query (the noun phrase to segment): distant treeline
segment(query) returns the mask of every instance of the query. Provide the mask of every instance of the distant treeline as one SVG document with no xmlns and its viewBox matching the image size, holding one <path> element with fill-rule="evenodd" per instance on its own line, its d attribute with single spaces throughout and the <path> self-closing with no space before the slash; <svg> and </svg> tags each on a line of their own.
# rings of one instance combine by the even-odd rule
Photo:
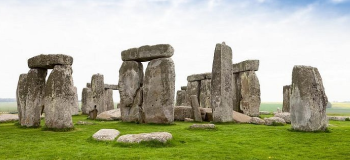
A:
<svg viewBox="0 0 350 160">
<path fill-rule="evenodd" d="M 14 98 L 0 98 L 0 102 L 16 102 L 16 99 Z"/>
</svg>

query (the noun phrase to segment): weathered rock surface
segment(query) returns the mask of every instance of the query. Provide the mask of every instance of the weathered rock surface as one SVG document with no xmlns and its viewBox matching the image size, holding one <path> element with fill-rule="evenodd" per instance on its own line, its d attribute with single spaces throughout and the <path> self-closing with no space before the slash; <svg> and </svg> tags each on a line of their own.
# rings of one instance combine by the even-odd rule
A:
<svg viewBox="0 0 350 160">
<path fill-rule="evenodd" d="M 348 116 L 328 116 L 328 118 L 327 116 L 328 120 L 341 121 L 350 121 L 350 117 Z"/>
<path fill-rule="evenodd" d="M 75 124 L 80 125 L 93 125 L 96 123 L 84 121 L 79 121 Z"/>
<path fill-rule="evenodd" d="M 233 118 L 234 122 L 241 123 L 250 123 L 251 121 L 251 119 L 252 117 L 246 115 L 235 111 L 233 111 Z"/>
<path fill-rule="evenodd" d="M 258 117 L 252 117 L 250 122 L 251 124 L 264 125 L 265 123 L 266 122 L 262 119 Z"/>
<path fill-rule="evenodd" d="M 215 129 L 215 125 L 213 124 L 194 124 L 189 127 L 192 129 Z"/>
<path fill-rule="evenodd" d="M 114 108 L 113 93 L 113 89 L 105 89 L 105 94 L 104 92 L 105 96 L 105 103 L 107 110 L 107 111 L 115 109 Z"/>
<path fill-rule="evenodd" d="M 156 59 L 151 61 L 148 65 L 145 74 L 144 84 L 143 91 L 143 108 L 145 119 L 145 123 L 157 123 L 168 124 L 173 122 L 174 118 L 174 101 L 175 95 L 174 97 L 175 89 L 175 72 L 174 63 L 171 58 L 162 58 Z"/>
<path fill-rule="evenodd" d="M 283 103 L 282 112 L 290 112 L 290 98 L 291 92 L 290 85 L 285 85 L 287 86 L 283 86 Z"/>
<path fill-rule="evenodd" d="M 187 90 L 187 86 L 181 86 L 181 90 Z"/>
<path fill-rule="evenodd" d="M 211 79 L 212 75 L 211 77 L 211 73 L 203 73 L 201 74 L 194 74 L 187 77 L 187 80 L 188 82 L 199 81 L 206 79 Z"/>
<path fill-rule="evenodd" d="M 81 111 L 82 109 L 82 114 L 87 114 L 85 115 L 90 114 L 88 113 L 94 109 L 93 96 L 91 89 L 92 88 L 83 88 L 82 95 L 82 104 Z"/>
<path fill-rule="evenodd" d="M 282 113 L 278 113 L 273 116 L 275 117 L 279 117 L 285 120 L 285 122 L 290 124 L 291 122 L 290 113 L 288 112 L 284 112 Z"/>
<path fill-rule="evenodd" d="M 232 72 L 232 51 L 230 47 L 224 43 L 220 44 L 216 44 L 212 69 L 211 92 L 211 104 L 213 111 L 213 122 L 232 122 L 233 100 L 233 92 L 232 77 L 233 79 Z"/>
<path fill-rule="evenodd" d="M 22 125 L 21 123 L 22 126 L 31 127 L 39 127 L 40 125 L 40 116 L 42 112 L 44 105 L 44 95 L 45 81 L 47 73 L 47 69 L 30 69 L 27 75 L 27 83 L 25 87 L 25 89 L 27 92 L 26 104 L 24 108 L 24 113 L 23 122 L 21 119 Z"/>
<path fill-rule="evenodd" d="M 192 81 L 194 82 L 189 82 L 187 83 L 186 98 L 185 97 L 186 101 L 186 105 L 190 106 L 191 105 L 191 101 L 190 96 L 193 95 L 197 95 L 195 96 L 199 97 L 200 91 L 200 81 Z"/>
<path fill-rule="evenodd" d="M 193 95 L 190 96 L 191 101 L 191 105 L 193 112 L 194 121 L 198 122 L 202 122 L 202 118 L 200 108 L 199 110 L 199 105 L 197 96 Z"/>
<path fill-rule="evenodd" d="M 200 108 L 202 116 L 203 118 L 203 113 L 205 113 L 203 120 L 204 121 L 208 121 L 209 122 L 213 120 L 212 113 L 212 108 Z"/>
<path fill-rule="evenodd" d="M 119 108 L 120 106 L 122 121 L 125 122 L 138 122 L 142 121 L 141 114 L 142 110 L 141 106 L 142 106 L 142 88 L 144 74 L 143 73 L 143 67 L 142 63 L 133 61 L 127 61 L 123 62 L 121 67 L 119 71 L 119 83 L 120 103 Z"/>
<path fill-rule="evenodd" d="M 67 65 L 56 65 L 48 78 L 47 83 L 45 87 L 45 124 L 47 128 L 53 128 L 60 129 L 69 128 L 73 128 L 72 115 L 72 110 L 73 106 L 72 102 L 75 98 L 75 90 L 73 82 L 72 71 L 71 66 Z"/>
<path fill-rule="evenodd" d="M 246 72 L 241 72 L 239 76 L 240 76 L 241 84 L 241 96 L 242 98 L 240 102 L 240 108 L 243 112 L 244 114 L 255 117 L 259 116 L 259 110 L 261 101 L 260 94 L 260 86 L 258 78 L 255 73 L 255 71 L 250 71 Z"/>
<path fill-rule="evenodd" d="M 183 121 L 187 118 L 193 118 L 193 112 L 192 107 L 188 106 L 175 106 L 174 109 L 174 120 L 179 121 Z"/>
<path fill-rule="evenodd" d="M 265 124 L 266 125 L 270 125 L 268 126 L 275 125 L 284 125 L 287 123 L 284 121 L 285 120 L 279 117 L 271 117 L 269 118 L 264 118 Z"/>
<path fill-rule="evenodd" d="M 100 74 L 95 74 L 92 76 L 91 83 L 91 88 L 93 96 L 93 103 L 94 109 L 96 106 L 97 112 L 97 114 L 101 113 L 107 110 L 107 108 L 105 104 L 104 85 L 104 76 Z"/>
<path fill-rule="evenodd" d="M 120 109 L 114 109 L 112 110 L 106 111 L 101 113 L 97 115 L 96 119 L 99 120 L 111 121 L 116 120 L 121 120 L 121 113 Z"/>
<path fill-rule="evenodd" d="M 0 114 L 0 123 L 9 122 L 18 121 L 19 120 L 19 116 L 16 114 Z"/>
<path fill-rule="evenodd" d="M 121 133 L 117 130 L 113 129 L 101 129 L 92 136 L 95 140 L 104 141 L 112 141 Z"/>
<path fill-rule="evenodd" d="M 203 108 L 211 108 L 211 80 L 209 79 L 204 79 L 206 80 L 202 80 L 200 84 L 201 84 L 200 87 L 200 93 L 199 97 L 200 95 L 199 101 L 200 99 L 200 106 Z"/>
<path fill-rule="evenodd" d="M 241 80 L 239 74 L 240 73 L 235 73 L 237 74 L 233 74 L 232 82 L 233 88 L 232 90 L 233 94 L 233 110 L 237 112 L 243 113 L 243 112 L 240 107 L 240 103 L 242 98 L 241 93 Z"/>
<path fill-rule="evenodd" d="M 133 48 L 123 51 L 122 50 L 121 56 L 123 61 L 135 61 L 142 62 L 149 61 L 160 58 L 169 58 L 174 54 L 174 50 L 172 46 L 168 44 L 159 44 L 157 45 L 149 46 L 149 45 L 138 47 L 140 48 Z"/>
<path fill-rule="evenodd" d="M 133 134 L 129 134 L 121 136 L 118 138 L 117 142 L 128 143 L 139 143 L 145 141 L 158 141 L 164 143 L 168 142 L 167 141 L 172 139 L 172 134 L 167 132 L 152 132 L 154 133 L 149 133 Z"/>
<path fill-rule="evenodd" d="M 250 71 L 258 71 L 259 67 L 259 60 L 248 60 L 235 64 L 232 65 L 232 73 L 236 73 Z"/>
<path fill-rule="evenodd" d="M 290 100 L 290 108 L 292 129 L 296 130 L 305 131 L 322 131 L 326 130 L 328 123 L 326 112 L 326 108 L 328 101 L 323 84 L 321 76 L 317 68 L 306 66 L 294 66 L 292 76 L 292 84 L 291 88 L 292 92 Z"/>
<path fill-rule="evenodd" d="M 195 120 L 190 118 L 186 118 L 185 117 L 184 122 L 193 122 Z"/>
<path fill-rule="evenodd" d="M 186 91 L 184 90 L 178 90 L 176 96 L 176 106 L 179 106 L 186 105 Z"/>
<path fill-rule="evenodd" d="M 104 88 L 106 89 L 119 90 L 119 86 L 117 85 L 108 84 L 104 84 Z"/>
<path fill-rule="evenodd" d="M 26 90 L 27 80 L 27 74 L 21 74 L 19 78 L 19 79 L 16 92 L 17 106 L 19 121 L 20 124 L 24 124 L 24 121 L 22 123 L 22 119 L 23 121 L 25 116 L 24 117 L 25 110 L 23 109 L 25 109 L 27 94 L 28 91 Z"/>
<path fill-rule="evenodd" d="M 49 69 L 53 69 L 55 65 L 72 65 L 73 63 L 73 59 L 71 56 L 60 54 L 52 54 L 46 55 L 42 54 L 28 59 L 28 67 L 31 68 L 40 68 Z"/>
<path fill-rule="evenodd" d="M 268 111 L 259 111 L 259 114 L 262 115 L 270 115 L 272 113 Z"/>
<path fill-rule="evenodd" d="M 79 103 L 77 91 L 77 87 L 74 87 L 74 99 L 72 99 L 72 103 L 71 101 L 73 107 L 71 108 L 72 110 L 72 115 L 78 115 L 79 113 Z"/>
</svg>

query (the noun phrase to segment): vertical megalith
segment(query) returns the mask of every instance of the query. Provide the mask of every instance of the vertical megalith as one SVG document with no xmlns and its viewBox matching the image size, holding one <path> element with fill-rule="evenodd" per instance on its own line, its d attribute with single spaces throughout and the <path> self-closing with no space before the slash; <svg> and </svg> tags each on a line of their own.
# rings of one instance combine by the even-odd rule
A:
<svg viewBox="0 0 350 160">
<path fill-rule="evenodd" d="M 205 80 L 201 80 L 200 85 L 200 93 L 199 97 L 201 98 L 199 98 L 200 106 L 203 108 L 211 108 L 211 79 L 203 79 Z"/>
<path fill-rule="evenodd" d="M 189 81 L 187 84 L 186 96 L 185 100 L 186 98 L 186 105 L 190 106 L 191 105 L 191 101 L 190 96 L 193 95 L 197 96 L 198 99 L 200 92 L 200 81 Z"/>
<path fill-rule="evenodd" d="M 240 103 L 242 98 L 241 91 L 241 80 L 239 75 L 240 75 L 239 73 L 235 73 L 234 72 L 232 81 L 233 87 L 233 110 L 237 112 L 243 113 L 243 112 L 240 107 Z"/>
<path fill-rule="evenodd" d="M 47 69 L 30 69 L 27 75 L 27 79 L 26 88 L 27 93 L 26 104 L 24 108 L 24 115 L 23 120 L 24 118 L 24 124 L 22 124 L 22 126 L 31 127 L 39 127 L 40 125 L 40 116 L 42 112 L 42 110 L 44 106 L 44 95 L 45 81 L 47 73 Z"/>
<path fill-rule="evenodd" d="M 96 106 L 97 112 L 97 114 L 101 113 L 105 111 L 107 111 L 107 109 L 105 105 L 104 86 L 104 76 L 100 74 L 95 74 L 92 76 L 91 83 L 91 88 L 93 95 L 93 105 Z"/>
<path fill-rule="evenodd" d="M 323 84 L 321 76 L 317 68 L 306 66 L 294 66 L 292 74 L 292 79 L 291 92 L 290 103 L 291 121 L 292 129 L 296 130 L 305 131 L 322 131 L 326 130 L 328 122 L 326 114 L 326 109 L 328 101 Z"/>
<path fill-rule="evenodd" d="M 178 90 L 176 96 L 176 106 L 182 106 L 186 104 L 185 99 L 186 101 L 186 91 L 184 90 Z"/>
<path fill-rule="evenodd" d="M 71 108 L 72 110 L 72 115 L 78 115 L 79 113 L 79 104 L 77 91 L 77 87 L 72 88 L 75 90 L 73 90 L 74 92 L 74 99 L 72 99 L 72 103 L 71 101 L 73 107 Z"/>
<path fill-rule="evenodd" d="M 200 111 L 198 99 L 196 95 L 191 95 L 190 97 L 191 101 L 191 105 L 193 112 L 194 121 L 198 122 L 202 122 L 202 120 L 201 111 Z"/>
<path fill-rule="evenodd" d="M 73 102 L 76 100 L 75 95 L 76 95 L 74 86 L 73 82 L 72 71 L 72 67 L 69 65 L 56 65 L 49 76 L 47 82 L 45 89 L 45 124 L 47 128 L 62 129 L 73 128 L 72 115 L 72 109 L 74 106 Z"/>
<path fill-rule="evenodd" d="M 283 86 L 283 103 L 282 112 L 290 112 L 290 98 L 291 92 L 290 85 L 285 85 L 287 86 Z"/>
<path fill-rule="evenodd" d="M 212 69 L 211 92 L 211 106 L 213 110 L 213 122 L 230 122 L 234 119 L 232 118 L 233 104 L 233 100 L 232 69 L 232 51 L 230 47 L 223 43 L 221 44 L 217 44 L 215 48 L 214 58 L 213 63 Z"/>
<path fill-rule="evenodd" d="M 241 84 L 241 96 L 242 98 L 240 104 L 240 108 L 243 112 L 246 115 L 255 117 L 259 116 L 259 110 L 261 101 L 260 96 L 260 86 L 258 78 L 255 73 L 255 71 L 248 71 L 244 72 L 241 72 L 239 76 L 240 76 Z"/>
<path fill-rule="evenodd" d="M 26 90 L 27 80 L 27 74 L 21 74 L 18 82 L 16 94 L 17 106 L 19 121 L 20 124 L 23 125 L 24 125 L 24 117 L 25 109 L 27 94 L 28 91 Z"/>
<path fill-rule="evenodd" d="M 160 59 L 155 59 L 150 62 L 147 67 L 145 74 L 144 84 L 143 91 L 143 108 L 145 119 L 145 123 L 159 123 L 168 124 L 173 122 L 174 118 L 174 111 L 175 77 L 175 72 L 174 63 L 171 58 L 158 58 Z"/>
<path fill-rule="evenodd" d="M 124 61 L 119 71 L 119 82 L 118 87 L 119 85 L 120 101 L 121 117 L 123 122 L 138 122 L 142 121 L 141 118 L 140 112 L 142 104 L 142 93 L 141 89 L 143 81 L 143 66 L 141 62 L 131 61 Z"/>
<path fill-rule="evenodd" d="M 82 104 L 81 111 L 82 109 L 82 114 L 88 115 L 90 111 L 94 109 L 93 106 L 94 106 L 93 103 L 93 95 L 91 89 L 92 88 L 83 88 L 82 95 Z"/>
<path fill-rule="evenodd" d="M 107 110 L 113 110 L 114 108 L 113 93 L 113 89 L 111 89 L 107 88 L 106 90 L 105 88 L 105 101 Z"/>
</svg>

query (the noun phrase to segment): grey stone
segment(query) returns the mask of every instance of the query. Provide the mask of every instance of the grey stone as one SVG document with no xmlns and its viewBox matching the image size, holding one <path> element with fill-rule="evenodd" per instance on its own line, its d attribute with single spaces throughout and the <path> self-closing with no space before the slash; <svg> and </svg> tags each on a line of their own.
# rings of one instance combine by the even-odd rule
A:
<svg viewBox="0 0 350 160">
<path fill-rule="evenodd" d="M 235 73 L 250 71 L 258 71 L 259 67 L 259 60 L 248 60 L 235 64 L 232 65 L 232 72 Z"/>
<path fill-rule="evenodd" d="M 133 134 L 129 134 L 121 136 L 117 139 L 117 142 L 128 143 L 138 143 L 148 141 L 158 141 L 164 143 L 172 139 L 172 134 L 167 132 L 152 132 L 154 133 L 149 133 Z"/>
<path fill-rule="evenodd" d="M 178 90 L 176 96 L 176 106 L 179 106 L 186 105 L 186 91 L 184 90 Z"/>
<path fill-rule="evenodd" d="M 192 129 L 215 129 L 215 125 L 213 124 L 194 124 L 189 127 Z"/>
<path fill-rule="evenodd" d="M 322 131 L 326 130 L 328 123 L 326 112 L 326 108 L 328 101 L 323 84 L 321 76 L 317 68 L 306 66 L 294 66 L 292 76 L 292 80 L 290 104 L 290 108 L 292 129 L 296 130 L 305 131 Z"/>
<path fill-rule="evenodd" d="M 259 114 L 262 115 L 270 115 L 272 113 L 268 111 L 259 111 Z"/>
<path fill-rule="evenodd" d="M 200 96 L 199 94 L 200 106 L 203 108 L 211 108 L 211 80 L 209 79 L 204 79 L 206 80 L 202 80 L 200 84 L 201 84 L 200 87 Z"/>
<path fill-rule="evenodd" d="M 119 71 L 119 86 L 120 102 L 119 106 L 121 110 L 121 117 L 123 122 L 138 122 L 142 121 L 142 115 L 139 113 L 142 112 L 142 94 L 143 94 L 142 90 L 143 78 L 144 76 L 143 71 L 143 67 L 142 63 L 133 61 L 127 61 L 123 62 L 121 67 Z"/>
<path fill-rule="evenodd" d="M 26 101 L 28 90 L 26 90 L 27 80 L 27 74 L 21 74 L 19 78 L 19 79 L 16 92 L 17 106 L 19 121 L 20 124 L 24 124 L 24 118 Z"/>
<path fill-rule="evenodd" d="M 181 86 L 181 90 L 185 90 L 186 91 L 187 90 L 187 86 Z"/>
<path fill-rule="evenodd" d="M 246 72 L 242 72 L 240 73 L 241 87 L 241 96 L 242 98 L 240 102 L 240 108 L 243 112 L 245 114 L 250 116 L 255 117 L 259 116 L 259 110 L 261 101 L 260 94 L 260 86 L 258 78 L 255 73 L 255 71 L 250 71 Z"/>
<path fill-rule="evenodd" d="M 104 88 L 106 89 L 119 90 L 119 86 L 117 85 L 108 84 L 104 84 Z"/>
<path fill-rule="evenodd" d="M 75 98 L 75 90 L 73 82 L 72 71 L 71 66 L 67 65 L 56 65 L 49 76 L 47 82 L 45 89 L 45 124 L 47 128 L 64 129 L 69 128 L 73 128 L 72 115 L 73 102 Z"/>
<path fill-rule="evenodd" d="M 171 58 L 162 58 L 156 59 L 151 61 L 148 65 L 145 74 L 144 84 L 143 91 L 143 108 L 145 119 L 145 123 L 155 123 L 168 124 L 173 122 L 174 118 L 175 82 L 175 72 L 174 63 Z"/>
<path fill-rule="evenodd" d="M 230 47 L 223 43 L 221 44 L 216 44 L 213 63 L 212 69 L 211 92 L 211 105 L 213 109 L 213 122 L 232 122 L 233 100 L 233 92 L 232 77 L 233 79 L 232 72 L 232 51 Z"/>
<path fill-rule="evenodd" d="M 328 120 L 341 121 L 349 121 L 350 119 L 350 117 L 348 116 L 327 116 Z"/>
<path fill-rule="evenodd" d="M 185 106 L 186 105 L 190 106 L 191 105 L 191 101 L 190 96 L 192 95 L 196 95 L 199 99 L 200 89 L 200 81 L 195 81 L 191 82 L 188 82 L 187 85 L 186 95 L 185 100 L 186 98 L 186 102 Z"/>
<path fill-rule="evenodd" d="M 290 124 L 291 123 L 291 119 L 290 114 L 289 112 L 281 112 L 283 113 L 278 113 L 273 116 L 275 117 L 279 117 L 285 120 L 285 122 Z"/>
<path fill-rule="evenodd" d="M 77 87 L 74 87 L 74 99 L 72 99 L 72 103 L 71 101 L 73 107 L 71 108 L 72 110 L 72 115 L 79 115 L 79 103 L 77 91 Z"/>
<path fill-rule="evenodd" d="M 73 63 L 73 59 L 71 56 L 60 54 L 52 54 L 46 55 L 42 54 L 28 59 L 28 67 L 31 68 L 40 68 L 49 69 L 53 69 L 55 65 L 72 65 Z"/>
<path fill-rule="evenodd" d="M 93 96 L 93 105 L 95 109 L 95 106 L 97 110 L 97 114 L 101 113 L 108 110 L 105 104 L 105 99 L 104 90 L 105 92 L 104 85 L 104 76 L 100 74 L 95 74 L 92 76 L 91 83 L 91 88 Z"/>
<path fill-rule="evenodd" d="M 91 83 L 87 83 L 86 86 L 87 88 L 91 88 Z"/>
<path fill-rule="evenodd" d="M 27 75 L 27 83 L 25 87 L 25 89 L 27 92 L 26 104 L 24 108 L 24 118 L 21 125 L 23 126 L 30 127 L 39 127 L 40 125 L 40 116 L 44 107 L 44 95 L 45 81 L 47 73 L 47 69 L 30 69 Z"/>
<path fill-rule="evenodd" d="M 185 118 L 184 121 L 187 122 L 194 122 L 194 120 L 190 118 Z"/>
<path fill-rule="evenodd" d="M 233 111 L 233 118 L 234 122 L 241 123 L 250 123 L 251 121 L 251 119 L 252 117 L 246 115 L 235 111 Z"/>
<path fill-rule="evenodd" d="M 262 119 L 258 117 L 252 117 L 250 122 L 251 124 L 264 125 L 265 123 L 266 122 Z"/>
<path fill-rule="evenodd" d="M 115 109 L 114 108 L 113 93 L 113 89 L 105 89 L 105 94 L 104 92 L 105 98 L 105 103 L 107 110 L 107 111 Z"/>
<path fill-rule="evenodd" d="M 82 95 L 82 104 L 81 111 L 82 109 L 82 114 L 87 114 L 85 115 L 90 114 L 88 113 L 94 109 L 93 96 L 91 89 L 92 88 L 83 88 Z"/>
<path fill-rule="evenodd" d="M 279 117 L 270 117 L 268 118 L 264 118 L 265 124 L 266 125 L 270 126 L 273 125 L 279 124 L 280 125 L 284 125 L 287 123 L 284 121 L 285 120 Z"/>
<path fill-rule="evenodd" d="M 121 133 L 117 130 L 113 129 L 100 129 L 99 131 L 95 133 L 92 137 L 96 140 L 101 141 L 112 141 Z"/>
<path fill-rule="evenodd" d="M 93 125 L 96 123 L 84 121 L 79 121 L 75 124 L 78 125 Z"/>
<path fill-rule="evenodd" d="M 187 118 L 193 118 L 193 112 L 192 107 L 188 106 L 175 106 L 174 109 L 174 120 L 179 121 L 184 121 L 186 117 Z"/>
<path fill-rule="evenodd" d="M 174 50 L 172 46 L 168 44 L 159 44 L 157 45 L 149 46 L 149 45 L 138 47 L 140 48 L 133 48 L 123 51 L 122 50 L 121 56 L 123 61 L 135 61 L 142 62 L 149 61 L 160 58 L 169 58 L 174 54 Z"/>
<path fill-rule="evenodd" d="M 202 122 L 202 118 L 201 113 L 199 107 L 198 99 L 197 96 L 193 95 L 190 96 L 191 101 L 191 105 L 193 112 L 194 121 L 198 122 Z"/>
<path fill-rule="evenodd" d="M 241 91 L 241 80 L 239 74 L 239 73 L 237 74 L 233 74 L 232 82 L 233 86 L 233 110 L 237 112 L 243 113 L 243 112 L 240 107 L 240 103 L 242 98 Z"/>
<path fill-rule="evenodd" d="M 206 78 L 207 79 L 212 79 L 212 73 L 207 73 L 205 74 Z"/>
<path fill-rule="evenodd" d="M 101 113 L 97 115 L 96 119 L 99 120 L 111 121 L 116 120 L 121 120 L 121 113 L 120 109 L 112 109 L 114 110 L 109 110 Z"/>
<path fill-rule="evenodd" d="M 283 103 L 282 112 L 290 112 L 290 98 L 291 92 L 290 85 L 285 85 L 287 86 L 283 86 Z"/>
<path fill-rule="evenodd" d="M 188 82 L 199 81 L 206 79 L 211 79 L 212 75 L 211 77 L 211 73 L 203 73 L 201 74 L 194 74 L 187 77 L 187 80 Z"/>
<path fill-rule="evenodd" d="M 11 122 L 20 120 L 19 119 L 19 115 L 15 114 L 0 114 L 0 123 Z"/>
<path fill-rule="evenodd" d="M 208 122 L 212 121 L 212 108 L 200 108 L 200 110 L 203 118 L 203 114 L 204 116 L 203 121 L 208 121 Z"/>
</svg>

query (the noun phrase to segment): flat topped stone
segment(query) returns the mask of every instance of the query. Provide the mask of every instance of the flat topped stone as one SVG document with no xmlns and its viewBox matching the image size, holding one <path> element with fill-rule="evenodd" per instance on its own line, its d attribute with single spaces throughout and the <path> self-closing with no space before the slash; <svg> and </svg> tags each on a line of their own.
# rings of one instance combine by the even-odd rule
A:
<svg viewBox="0 0 350 160">
<path fill-rule="evenodd" d="M 96 119 L 99 120 L 104 120 L 108 121 L 119 120 L 121 119 L 121 112 L 119 108 L 117 109 L 115 109 L 103 112 L 97 115 Z"/>
<path fill-rule="evenodd" d="M 123 61 L 133 61 L 144 62 L 149 61 L 154 59 L 163 58 L 169 58 L 173 56 L 174 52 L 174 50 L 172 46 L 168 44 L 159 44 L 157 45 L 150 46 L 148 45 L 142 46 L 138 48 L 133 48 L 126 50 L 122 51 L 121 56 Z"/>
<path fill-rule="evenodd" d="M 101 129 L 92 136 L 95 140 L 104 141 L 112 141 L 121 133 L 117 130 L 113 129 Z"/>
<path fill-rule="evenodd" d="M 192 129 L 215 129 L 215 124 L 194 124 L 189 127 Z"/>
<path fill-rule="evenodd" d="M 232 71 L 233 73 L 237 73 L 247 71 L 258 71 L 259 67 L 259 60 L 248 60 L 238 63 L 232 65 Z"/>
<path fill-rule="evenodd" d="M 201 74 L 194 74 L 187 77 L 187 80 L 188 82 L 199 81 L 206 79 L 211 79 L 212 75 L 211 77 L 211 73 L 203 73 Z"/>
<path fill-rule="evenodd" d="M 171 134 L 167 132 L 152 132 L 154 133 L 149 133 L 133 134 L 129 134 L 121 136 L 117 139 L 117 142 L 130 143 L 139 143 L 143 141 L 158 141 L 164 143 L 168 142 L 167 141 L 172 139 L 172 134 Z"/>
<path fill-rule="evenodd" d="M 49 69 L 53 69 L 55 65 L 72 65 L 73 63 L 73 57 L 67 55 L 61 54 L 52 54 L 46 55 L 42 54 L 28 59 L 28 67 L 31 68 L 40 68 Z"/>
<path fill-rule="evenodd" d="M 104 84 L 104 88 L 107 89 L 118 90 L 119 88 L 119 86 L 118 85 L 108 84 Z"/>
<path fill-rule="evenodd" d="M 273 125 L 285 125 L 286 123 L 284 119 L 279 117 L 271 117 L 267 118 L 264 118 L 265 124 L 266 125 L 270 126 Z"/>
</svg>

